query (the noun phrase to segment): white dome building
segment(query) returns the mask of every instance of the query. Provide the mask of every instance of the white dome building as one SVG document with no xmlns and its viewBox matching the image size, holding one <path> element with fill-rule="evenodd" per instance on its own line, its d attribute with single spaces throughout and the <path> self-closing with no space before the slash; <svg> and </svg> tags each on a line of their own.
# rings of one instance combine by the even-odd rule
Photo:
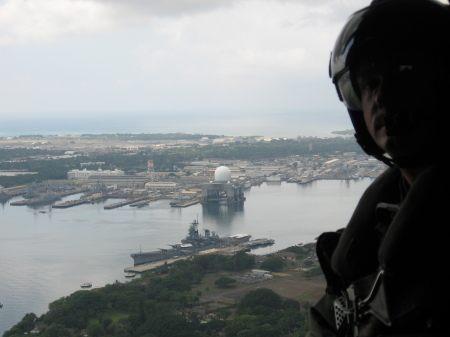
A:
<svg viewBox="0 0 450 337">
<path fill-rule="evenodd" d="M 216 203 L 217 204 L 228 204 L 237 203 L 245 201 L 243 186 L 239 182 L 235 181 L 231 181 L 231 171 L 228 167 L 224 166 L 218 166 L 214 172 L 214 181 L 206 184 L 202 184 L 202 196 L 201 203 L 204 204 Z"/>
<path fill-rule="evenodd" d="M 219 166 L 215 171 L 214 178 L 215 182 L 223 182 L 221 183 L 227 182 L 231 180 L 231 171 L 228 167 L 224 166 Z"/>
</svg>

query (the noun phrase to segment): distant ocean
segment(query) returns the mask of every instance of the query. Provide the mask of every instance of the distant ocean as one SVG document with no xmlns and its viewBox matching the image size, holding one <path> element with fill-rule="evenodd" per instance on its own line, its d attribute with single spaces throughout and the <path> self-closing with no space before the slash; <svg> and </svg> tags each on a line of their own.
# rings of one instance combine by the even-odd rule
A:
<svg viewBox="0 0 450 337">
<path fill-rule="evenodd" d="M 328 137 L 333 136 L 332 131 L 339 131 L 353 128 L 345 111 L 329 113 L 314 112 L 310 113 L 288 112 L 257 112 L 229 113 L 225 112 L 143 113 L 96 113 L 88 114 L 64 113 L 51 117 L 2 118 L 0 125 L 0 137 L 38 134 L 43 135 L 68 135 L 114 133 L 166 133 L 179 132 L 191 134 L 209 134 L 231 136 L 251 136 L 280 137 L 294 138 L 298 136 Z"/>
</svg>

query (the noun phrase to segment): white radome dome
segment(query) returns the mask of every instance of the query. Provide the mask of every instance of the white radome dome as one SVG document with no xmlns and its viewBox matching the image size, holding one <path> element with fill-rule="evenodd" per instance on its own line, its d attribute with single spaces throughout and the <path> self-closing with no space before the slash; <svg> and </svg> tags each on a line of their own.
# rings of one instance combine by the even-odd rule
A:
<svg viewBox="0 0 450 337">
<path fill-rule="evenodd" d="M 215 171 L 214 178 L 216 182 L 226 182 L 231 180 L 231 172 L 229 168 L 225 166 L 219 166 Z"/>
</svg>

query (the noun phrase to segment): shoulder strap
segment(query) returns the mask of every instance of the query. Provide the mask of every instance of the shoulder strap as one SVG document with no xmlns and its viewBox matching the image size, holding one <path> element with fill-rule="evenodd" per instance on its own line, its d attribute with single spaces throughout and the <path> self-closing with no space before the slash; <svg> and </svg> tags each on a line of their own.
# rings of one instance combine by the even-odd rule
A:
<svg viewBox="0 0 450 337">
<path fill-rule="evenodd" d="M 380 243 L 380 237 L 379 232 L 376 228 L 377 223 L 376 210 L 378 204 L 382 202 L 394 204 L 399 202 L 399 194 L 398 188 L 401 175 L 397 168 L 390 168 L 374 181 L 367 189 L 361 198 L 337 246 L 331 262 L 332 268 L 346 280 L 346 288 L 353 281 L 376 272 L 379 266 L 378 257 L 378 250 Z"/>
</svg>

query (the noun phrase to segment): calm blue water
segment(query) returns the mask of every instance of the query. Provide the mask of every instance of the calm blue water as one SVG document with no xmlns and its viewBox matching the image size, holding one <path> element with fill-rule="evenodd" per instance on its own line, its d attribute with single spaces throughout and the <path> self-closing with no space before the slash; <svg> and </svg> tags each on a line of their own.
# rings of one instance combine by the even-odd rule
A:
<svg viewBox="0 0 450 337">
<path fill-rule="evenodd" d="M 274 246 L 254 251 L 260 254 L 281 249 L 300 243 L 312 242 L 322 231 L 334 230 L 345 226 L 359 198 L 371 181 L 367 178 L 356 181 L 316 181 L 307 185 L 287 184 L 263 184 L 246 192 L 247 201 L 241 207 L 208 207 L 197 205 L 186 208 L 171 208 L 168 201 L 159 201 L 142 208 L 125 207 L 113 210 L 104 210 L 102 206 L 118 201 L 113 200 L 100 204 L 79 206 L 66 209 L 51 209 L 48 205 L 35 209 L 24 206 L 11 206 L 7 203 L 0 206 L 0 268 L 2 272 L 0 292 L 0 301 L 5 305 L 0 311 L 0 334 L 14 325 L 29 311 L 39 315 L 46 312 L 50 302 L 80 289 L 79 284 L 90 281 L 94 287 L 112 283 L 116 280 L 125 281 L 123 269 L 134 264 L 129 253 L 166 248 L 166 244 L 177 243 L 186 235 L 189 222 L 198 217 L 201 229 L 208 229 L 222 235 L 242 233 L 250 233 L 254 238 L 269 237 L 277 241 Z M 43 214 L 39 210 L 49 211 Z M 71 196 L 64 199 L 75 199 Z"/>
</svg>

